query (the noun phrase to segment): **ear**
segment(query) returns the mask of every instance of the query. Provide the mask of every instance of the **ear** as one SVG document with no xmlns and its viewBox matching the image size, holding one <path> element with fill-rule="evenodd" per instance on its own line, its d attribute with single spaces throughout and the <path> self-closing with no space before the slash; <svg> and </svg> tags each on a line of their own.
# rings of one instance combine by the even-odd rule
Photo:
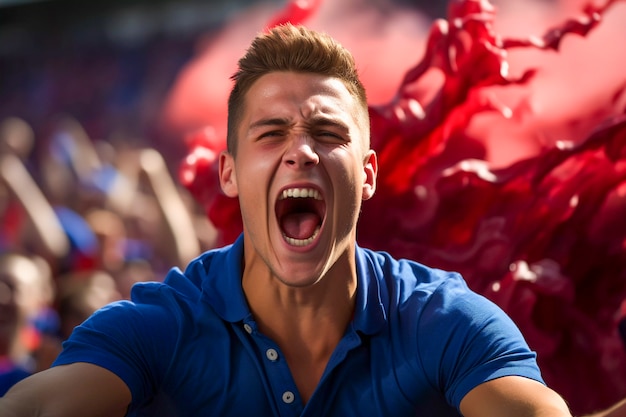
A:
<svg viewBox="0 0 626 417">
<path fill-rule="evenodd" d="M 234 159 L 232 155 L 226 151 L 222 151 L 219 156 L 219 175 L 220 185 L 223 191 L 227 196 L 232 197 L 238 197 L 238 190 L 235 170 L 235 166 Z"/>
<path fill-rule="evenodd" d="M 364 180 L 362 194 L 362 200 L 368 200 L 375 194 L 377 174 L 378 168 L 377 155 L 375 151 L 370 149 L 366 154 L 364 161 Z"/>
</svg>

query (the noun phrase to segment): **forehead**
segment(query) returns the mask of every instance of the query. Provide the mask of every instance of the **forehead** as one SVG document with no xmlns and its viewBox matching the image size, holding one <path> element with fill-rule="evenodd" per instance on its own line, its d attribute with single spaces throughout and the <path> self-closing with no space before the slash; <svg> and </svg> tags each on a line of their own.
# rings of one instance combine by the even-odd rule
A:
<svg viewBox="0 0 626 417">
<path fill-rule="evenodd" d="M 343 82 L 336 78 L 316 74 L 287 72 L 274 72 L 264 75 L 255 81 L 246 95 L 244 113 L 251 117 L 273 114 L 280 112 L 295 112 L 304 117 L 321 113 L 330 116 L 347 118 L 356 123 L 358 112 L 357 101 L 350 93 Z"/>
</svg>

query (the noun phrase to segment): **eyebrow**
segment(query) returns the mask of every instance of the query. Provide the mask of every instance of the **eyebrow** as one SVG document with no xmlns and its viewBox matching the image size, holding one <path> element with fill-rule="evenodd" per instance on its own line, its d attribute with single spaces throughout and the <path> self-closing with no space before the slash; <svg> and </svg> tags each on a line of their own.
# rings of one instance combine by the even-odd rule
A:
<svg viewBox="0 0 626 417">
<path fill-rule="evenodd" d="M 324 126 L 329 126 L 337 128 L 346 131 L 348 130 L 348 126 L 341 121 L 319 115 L 320 116 L 314 116 L 307 122 L 311 125 Z"/>
<path fill-rule="evenodd" d="M 283 118 L 268 118 L 264 119 L 261 119 L 253 123 L 249 126 L 249 130 L 255 129 L 260 127 L 273 126 L 287 126 L 292 123 L 288 120 Z"/>
<path fill-rule="evenodd" d="M 321 116 L 315 116 L 305 122 L 309 125 L 332 126 L 344 130 L 349 130 L 345 123 L 327 117 Z M 252 123 L 249 127 L 250 130 L 255 129 L 260 127 L 273 126 L 287 126 L 293 123 L 285 118 L 276 117 L 274 118 L 267 118 L 261 119 Z"/>
</svg>

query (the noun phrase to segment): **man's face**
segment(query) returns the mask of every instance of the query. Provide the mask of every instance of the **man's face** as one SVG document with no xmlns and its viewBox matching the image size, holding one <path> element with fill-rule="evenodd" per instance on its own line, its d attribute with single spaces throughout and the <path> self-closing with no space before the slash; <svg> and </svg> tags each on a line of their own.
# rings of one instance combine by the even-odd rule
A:
<svg viewBox="0 0 626 417">
<path fill-rule="evenodd" d="M 220 160 L 220 176 L 222 187 L 227 195 L 239 198 L 244 225 L 246 268 L 264 268 L 288 285 L 305 286 L 316 282 L 341 258 L 345 259 L 353 249 L 356 234 L 355 230 L 362 199 L 369 199 L 374 194 L 377 165 L 375 153 L 364 146 L 367 128 L 363 126 L 364 118 L 354 99 L 340 80 L 317 75 L 287 72 L 278 72 L 265 75 L 255 82 L 246 96 L 246 105 L 238 132 L 238 151 L 235 159 L 224 153 Z"/>
</svg>

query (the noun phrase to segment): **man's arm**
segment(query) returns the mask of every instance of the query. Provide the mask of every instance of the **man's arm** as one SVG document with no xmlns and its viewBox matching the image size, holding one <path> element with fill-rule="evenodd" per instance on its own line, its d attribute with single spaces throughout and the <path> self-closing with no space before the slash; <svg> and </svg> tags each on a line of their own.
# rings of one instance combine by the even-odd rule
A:
<svg viewBox="0 0 626 417">
<path fill-rule="evenodd" d="M 503 416 L 512 417 L 572 417 L 565 401 L 555 391 L 536 381 L 528 378 L 517 376 L 507 376 L 483 383 L 471 390 L 463 399 L 460 404 L 461 412 L 464 417 L 499 417 Z"/>
<path fill-rule="evenodd" d="M 123 417 L 131 400 L 131 393 L 125 383 L 113 373 L 103 368 L 87 363 L 76 363 L 68 365 L 54 367 L 35 374 L 21 381 L 11 388 L 7 394 L 0 399 L 0 416 L 7 417 Z"/>
</svg>

